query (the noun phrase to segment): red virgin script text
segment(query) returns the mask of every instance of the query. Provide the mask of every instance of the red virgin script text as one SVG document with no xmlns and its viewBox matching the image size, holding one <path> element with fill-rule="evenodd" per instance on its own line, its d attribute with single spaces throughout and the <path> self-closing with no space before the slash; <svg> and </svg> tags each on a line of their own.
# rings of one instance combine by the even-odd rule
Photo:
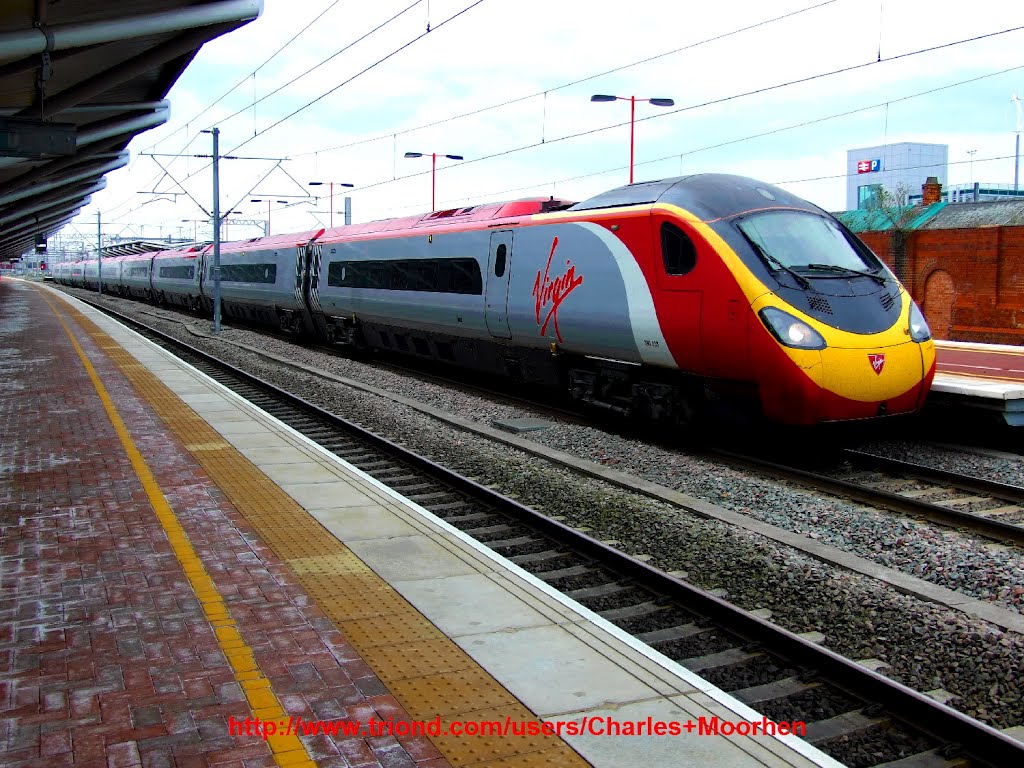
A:
<svg viewBox="0 0 1024 768">
<path fill-rule="evenodd" d="M 564 300 L 578 287 L 583 283 L 585 277 L 576 274 L 575 267 L 570 261 L 566 260 L 567 269 L 565 273 L 552 279 L 549 275 L 552 259 L 559 242 L 558 237 L 554 237 L 546 266 L 543 272 L 538 271 L 532 291 L 535 302 L 535 315 L 537 324 L 541 325 L 540 335 L 546 335 L 549 322 L 553 322 L 556 337 L 559 343 L 563 341 L 558 324 L 557 311 Z M 542 310 L 547 310 L 542 324 L 541 316 Z"/>
<path fill-rule="evenodd" d="M 277 720 L 263 720 L 252 717 L 242 719 L 228 718 L 229 734 L 233 736 L 258 736 L 264 740 L 277 735 L 349 737 L 410 736 L 570 736 L 586 735 L 601 736 L 681 736 L 685 735 L 738 737 L 760 735 L 806 735 L 806 724 L 801 721 L 773 721 L 763 718 L 759 721 L 730 721 L 711 716 L 679 721 L 645 720 L 621 720 L 608 716 L 584 716 L 580 720 L 558 721 L 516 721 L 507 716 L 504 720 L 484 721 L 442 721 L 439 716 L 427 721 L 383 720 L 371 719 L 365 722 L 346 720 L 308 720 L 295 716 Z"/>
</svg>

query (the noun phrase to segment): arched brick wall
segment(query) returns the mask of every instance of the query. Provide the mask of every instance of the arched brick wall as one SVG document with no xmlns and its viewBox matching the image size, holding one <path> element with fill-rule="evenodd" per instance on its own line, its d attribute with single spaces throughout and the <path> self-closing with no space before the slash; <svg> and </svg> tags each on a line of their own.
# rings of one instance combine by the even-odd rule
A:
<svg viewBox="0 0 1024 768">
<path fill-rule="evenodd" d="M 953 306 L 956 300 L 956 287 L 952 277 L 946 270 L 936 269 L 929 274 L 924 282 L 924 297 L 922 309 L 934 337 L 941 339 L 949 339 L 953 323 Z"/>
</svg>

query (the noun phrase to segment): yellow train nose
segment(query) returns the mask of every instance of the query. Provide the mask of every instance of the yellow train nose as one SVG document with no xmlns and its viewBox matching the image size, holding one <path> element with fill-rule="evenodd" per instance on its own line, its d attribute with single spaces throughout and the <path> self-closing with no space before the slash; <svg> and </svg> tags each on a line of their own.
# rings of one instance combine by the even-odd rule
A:
<svg viewBox="0 0 1024 768">
<path fill-rule="evenodd" d="M 884 402 L 904 394 L 919 384 L 927 367 L 922 358 L 924 344 L 908 340 L 900 343 L 883 346 L 877 344 L 858 347 L 830 347 L 821 351 L 822 363 L 820 371 L 820 385 L 834 394 L 847 399 L 863 402 Z"/>
</svg>

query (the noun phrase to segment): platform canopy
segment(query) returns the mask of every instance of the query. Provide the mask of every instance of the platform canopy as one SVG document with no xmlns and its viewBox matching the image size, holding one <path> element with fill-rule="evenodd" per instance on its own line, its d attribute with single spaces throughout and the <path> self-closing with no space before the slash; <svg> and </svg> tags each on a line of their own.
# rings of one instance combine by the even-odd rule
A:
<svg viewBox="0 0 1024 768">
<path fill-rule="evenodd" d="M 171 104 L 164 98 L 203 44 L 259 17 L 264 0 L 3 0 L 0 4 L 0 260 L 15 258 L 33 249 L 36 242 L 56 232 L 90 202 L 91 195 L 107 186 L 103 175 L 128 164 L 127 144 L 138 134 L 168 121 Z"/>
</svg>

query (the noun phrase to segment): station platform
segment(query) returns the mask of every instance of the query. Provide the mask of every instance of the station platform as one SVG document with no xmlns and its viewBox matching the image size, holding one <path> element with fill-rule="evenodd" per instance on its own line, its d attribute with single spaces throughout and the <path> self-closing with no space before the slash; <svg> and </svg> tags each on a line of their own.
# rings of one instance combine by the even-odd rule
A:
<svg viewBox="0 0 1024 768">
<path fill-rule="evenodd" d="M 1000 414 L 1009 426 L 1024 427 L 1024 347 L 936 340 L 937 368 L 931 391 L 931 399 L 941 405 L 970 409 L 979 409 Z"/>
<path fill-rule="evenodd" d="M 761 715 L 644 645 L 119 324 L 47 286 L 6 279 L 0 283 L 0 367 L 3 377 L 0 465 L 0 750 L 6 766 L 378 766 L 390 768 L 577 766 L 839 766 L 832 759 L 794 736 L 625 735 L 655 724 L 696 722 L 700 717 L 761 723 Z M 591 729 L 559 736 L 526 725 L 584 723 Z"/>
</svg>

